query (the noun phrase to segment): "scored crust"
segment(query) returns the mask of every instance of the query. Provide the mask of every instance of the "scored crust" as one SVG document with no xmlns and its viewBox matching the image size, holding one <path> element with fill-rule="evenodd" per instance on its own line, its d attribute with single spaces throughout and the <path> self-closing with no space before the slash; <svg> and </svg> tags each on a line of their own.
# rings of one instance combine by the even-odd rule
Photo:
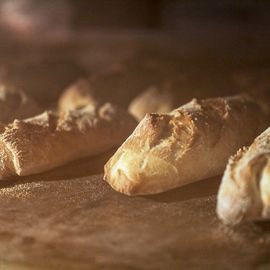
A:
<svg viewBox="0 0 270 270">
<path fill-rule="evenodd" d="M 158 193 L 206 178 L 222 174 L 230 155 L 241 147 L 250 143 L 269 123 L 269 117 L 252 98 L 242 95 L 232 97 L 208 99 L 199 101 L 195 99 L 189 103 L 167 114 L 147 114 L 132 134 L 117 151 L 105 166 L 105 174 L 104 178 L 115 190 L 131 195 Z"/>
<path fill-rule="evenodd" d="M 269 128 L 254 140 L 252 145 L 248 148 L 240 149 L 237 154 L 231 157 L 228 164 L 221 183 L 218 194 L 217 211 L 218 216 L 224 223 L 234 225 L 239 223 L 244 220 L 257 220 L 270 218 L 270 128 Z"/>
<path fill-rule="evenodd" d="M 136 126 L 136 121 L 127 112 L 107 103 L 97 108 L 91 106 L 87 106 L 81 109 L 64 113 L 59 116 L 53 112 L 47 111 L 40 115 L 24 120 L 16 120 L 11 124 L 5 127 L 0 135 L 1 153 L 0 179 L 13 175 L 28 175 L 42 172 L 59 166 L 71 161 L 88 156 L 93 156 L 107 151 L 121 144 Z"/>
</svg>

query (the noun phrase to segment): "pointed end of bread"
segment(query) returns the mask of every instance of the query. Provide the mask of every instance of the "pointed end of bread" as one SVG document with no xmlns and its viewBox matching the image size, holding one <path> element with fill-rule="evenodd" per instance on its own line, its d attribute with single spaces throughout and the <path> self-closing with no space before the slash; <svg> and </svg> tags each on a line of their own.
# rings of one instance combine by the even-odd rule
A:
<svg viewBox="0 0 270 270">
<path fill-rule="evenodd" d="M 14 169 L 12 161 L 12 156 L 6 148 L 4 144 L 2 143 L 0 143 L 0 180 L 7 179 L 5 178 L 9 177 L 14 174 L 14 172 L 13 174 Z"/>
<path fill-rule="evenodd" d="M 120 150 L 111 158 L 105 166 L 105 173 L 104 180 L 110 184 L 112 188 L 119 192 L 129 195 L 139 195 L 154 194 L 162 192 L 164 188 L 169 189 L 174 187 L 178 172 L 174 166 L 163 160 L 150 154 L 141 153 L 129 150 L 122 151 Z"/>
</svg>

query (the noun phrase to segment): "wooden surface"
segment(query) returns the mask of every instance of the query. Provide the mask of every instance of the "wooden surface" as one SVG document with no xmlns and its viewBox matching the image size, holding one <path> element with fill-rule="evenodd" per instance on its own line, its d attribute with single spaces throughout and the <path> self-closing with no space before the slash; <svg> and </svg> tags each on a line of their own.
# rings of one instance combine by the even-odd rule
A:
<svg viewBox="0 0 270 270">
<path fill-rule="evenodd" d="M 67 167 L 60 169 L 56 175 L 52 172 L 45 174 L 2 182 L 0 193 L 0 269 L 24 270 L 41 269 L 47 270 L 54 269 L 76 270 L 83 269 L 270 269 L 270 229 L 269 224 L 246 224 L 234 229 L 223 226 L 217 219 L 215 212 L 216 199 L 215 195 L 219 184 L 219 178 L 205 180 L 188 186 L 159 195 L 140 197 L 128 197 L 112 190 L 102 179 L 102 175 L 88 176 L 82 176 L 81 172 L 90 173 L 80 168 L 90 166 L 92 162 L 88 160 L 74 166 L 72 179 L 61 178 L 61 169 L 64 178 Z M 75 177 L 77 171 L 81 177 Z"/>
</svg>

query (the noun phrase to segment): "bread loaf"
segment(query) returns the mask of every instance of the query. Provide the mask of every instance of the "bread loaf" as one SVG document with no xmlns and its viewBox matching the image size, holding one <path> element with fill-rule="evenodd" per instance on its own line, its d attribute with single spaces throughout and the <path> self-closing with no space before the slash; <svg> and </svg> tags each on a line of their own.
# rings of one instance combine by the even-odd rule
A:
<svg viewBox="0 0 270 270">
<path fill-rule="evenodd" d="M 97 104 L 101 104 L 108 102 L 112 103 L 124 108 L 127 108 L 130 102 L 138 92 L 142 91 L 145 87 L 149 86 L 149 82 L 152 72 L 142 70 L 142 68 L 135 68 L 133 64 L 120 64 L 110 66 L 106 69 L 101 71 L 97 71 L 88 77 L 78 80 L 65 90 L 60 97 L 58 105 L 59 110 L 61 111 L 77 109 L 90 103 L 95 105 Z"/>
<path fill-rule="evenodd" d="M 252 145 L 248 148 L 244 148 L 238 151 L 237 154 L 230 158 L 219 189 L 217 205 L 217 213 L 219 217 L 224 223 L 234 225 L 244 220 L 249 220 L 270 219 L 270 128 L 269 128 L 254 140 Z"/>
<path fill-rule="evenodd" d="M 0 179 L 14 175 L 27 175 L 39 173 L 65 164 L 71 161 L 88 156 L 93 156 L 105 152 L 118 146 L 124 141 L 136 125 L 136 121 L 128 113 L 109 104 L 104 104 L 103 106 L 96 108 L 89 106 L 84 107 L 83 109 L 67 112 L 59 116 L 53 112 L 47 111 L 40 115 L 24 120 L 16 120 L 11 124 L 2 128 L 0 135 L 0 155 L 1 159 L 0 168 Z"/>
<path fill-rule="evenodd" d="M 147 114 L 132 134 L 123 144 L 105 166 L 105 174 L 104 179 L 117 191 L 130 195 L 158 193 L 206 178 L 215 176 L 223 173 L 228 159 L 239 148 L 252 142 L 253 139 L 269 125 L 269 117 L 255 100 L 245 95 L 232 96 L 234 97 L 208 99 L 199 101 L 195 99 L 168 114 Z"/>
<path fill-rule="evenodd" d="M 202 85 L 198 86 L 198 79 L 194 78 L 188 74 L 178 74 L 173 77 L 162 82 L 153 84 L 144 91 L 137 96 L 132 101 L 129 105 L 129 111 L 136 119 L 141 120 L 148 113 L 168 113 L 174 109 L 186 103 L 195 97 L 198 99 L 202 99 L 210 98 L 218 96 L 222 96 L 233 95 L 237 93 L 234 89 L 222 89 L 211 86 L 207 88 L 205 86 L 202 90 Z"/>
<path fill-rule="evenodd" d="M 130 104 L 128 109 L 131 114 L 138 120 L 141 120 L 146 114 L 151 112 L 160 113 L 165 113 L 170 112 L 175 106 L 175 104 L 178 100 L 180 104 L 180 102 L 171 91 L 161 91 L 158 87 L 152 86 L 145 91 L 136 97 Z"/>
<path fill-rule="evenodd" d="M 100 102 L 100 101 L 95 92 L 89 80 L 85 78 L 81 78 L 74 83 L 65 90 L 64 91 L 60 97 L 58 103 L 58 108 L 59 112 L 64 112 L 66 111 L 79 109 L 83 107 L 88 105 L 92 105 L 93 107 L 97 106 Z"/>
</svg>

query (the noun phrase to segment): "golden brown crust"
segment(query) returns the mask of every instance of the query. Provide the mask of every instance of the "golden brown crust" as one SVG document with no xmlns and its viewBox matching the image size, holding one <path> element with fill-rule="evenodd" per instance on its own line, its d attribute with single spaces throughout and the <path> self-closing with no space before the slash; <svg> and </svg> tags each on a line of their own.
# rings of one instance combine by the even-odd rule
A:
<svg viewBox="0 0 270 270">
<path fill-rule="evenodd" d="M 60 97 L 58 103 L 58 111 L 60 112 L 64 112 L 66 111 L 79 109 L 83 107 L 91 104 L 94 108 L 96 106 L 100 103 L 91 84 L 89 80 L 85 78 L 81 78 L 75 82 L 65 90 L 64 91 Z"/>
<path fill-rule="evenodd" d="M 38 173 L 48 170 L 74 160 L 88 156 L 93 156 L 107 151 L 121 144 L 130 133 L 136 125 L 136 121 L 126 112 L 109 104 L 105 104 L 95 109 L 91 106 L 87 106 L 81 109 L 64 113 L 60 116 L 49 111 L 35 117 L 20 121 L 16 120 L 11 124 L 6 127 L 4 131 L 0 134 L 0 141 L 2 145 L 3 156 L 7 154 L 8 156 L 1 166 L 0 171 L 1 178 L 12 175 L 26 175 Z"/>
<path fill-rule="evenodd" d="M 222 173 L 230 155 L 242 146 L 250 143 L 269 123 L 268 117 L 256 102 L 248 97 L 240 95 L 232 97 L 201 100 L 195 100 L 167 114 L 148 114 L 140 123 L 133 133 L 118 150 L 105 166 L 105 180 L 116 190 L 130 195 L 158 193 Z"/>
<path fill-rule="evenodd" d="M 269 128 L 259 136 L 255 140 L 249 148 L 241 149 L 230 159 L 223 177 L 221 185 L 218 193 L 217 214 L 222 221 L 227 224 L 237 224 L 244 220 L 269 219 L 270 217 L 270 128 Z"/>
<path fill-rule="evenodd" d="M 202 90 L 197 86 L 195 87 L 191 77 L 186 74 L 178 74 L 173 78 L 167 79 L 160 83 L 152 85 L 133 99 L 129 106 L 130 113 L 140 120 L 148 113 L 168 113 L 174 109 L 186 103 L 195 97 L 204 99 L 219 96 L 223 96 L 235 94 L 236 92 L 232 90 L 228 91 L 214 89 L 210 87 Z"/>
<path fill-rule="evenodd" d="M 6 84 L 1 84 L 0 82 L 0 122 L 3 123 L 9 123 L 15 119 L 22 119 L 33 116 L 41 112 L 42 110 L 41 109 L 34 100 L 29 98 L 24 92 L 15 90 L 15 89 L 10 86 Z"/>
<path fill-rule="evenodd" d="M 171 111 L 175 106 L 175 99 L 173 94 L 169 91 L 161 91 L 158 87 L 152 86 L 151 86 L 139 95 L 134 99 L 132 101 L 129 106 L 128 110 L 136 119 L 141 120 L 148 113 L 166 113 Z"/>
</svg>

